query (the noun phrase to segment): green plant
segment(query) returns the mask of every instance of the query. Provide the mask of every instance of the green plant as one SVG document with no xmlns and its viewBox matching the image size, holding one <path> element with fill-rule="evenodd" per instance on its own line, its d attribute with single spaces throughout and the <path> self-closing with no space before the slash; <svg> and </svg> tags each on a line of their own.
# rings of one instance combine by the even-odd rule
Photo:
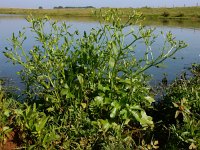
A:
<svg viewBox="0 0 200 150">
<path fill-rule="evenodd" d="M 199 77 L 200 75 L 200 65 L 198 64 L 193 64 L 190 70 L 191 70 L 192 73 L 195 77 Z M 197 78 L 197 79 L 198 79 L 199 78 Z"/>
<path fill-rule="evenodd" d="M 159 36 L 154 34 L 154 29 L 144 27 L 140 25 L 138 30 L 131 29 L 127 32 L 129 26 L 136 23 L 142 15 L 135 12 L 131 14 L 126 22 L 122 24 L 122 18 L 123 14 L 117 10 L 113 9 L 105 12 L 99 12 L 104 21 L 98 29 L 93 29 L 88 33 L 84 32 L 82 38 L 78 31 L 72 33 L 68 32 L 70 27 L 63 23 L 52 22 L 47 18 L 29 18 L 30 27 L 35 39 L 35 44 L 31 50 L 24 50 L 23 45 L 26 40 L 25 32 L 20 31 L 18 35 L 13 34 L 11 41 L 13 46 L 12 48 L 5 48 L 8 50 L 4 54 L 15 64 L 20 64 L 23 68 L 19 74 L 26 87 L 23 93 L 23 97 L 27 104 L 23 110 L 17 109 L 17 115 L 16 120 L 24 139 L 27 139 L 24 144 L 30 146 L 30 143 L 39 146 L 36 148 L 48 148 L 43 145 L 44 136 L 41 140 L 40 135 L 47 134 L 48 130 L 54 129 L 52 135 L 56 135 L 61 142 L 49 142 L 52 147 L 57 143 L 57 147 L 64 148 L 84 149 L 109 147 L 114 143 L 119 142 L 122 148 L 136 148 L 145 134 L 145 130 L 154 128 L 154 123 L 151 116 L 147 114 L 146 110 L 151 109 L 154 100 L 150 92 L 149 77 L 143 73 L 148 69 L 154 66 L 157 66 L 176 52 L 187 45 L 181 41 L 176 41 L 171 32 L 165 36 L 162 32 L 161 35 L 165 37 L 163 47 L 154 53 L 152 46 Z M 142 58 L 136 58 L 135 53 L 138 43 L 142 43 L 146 50 Z M 127 38 L 133 39 L 128 43 L 125 42 Z M 142 136 L 136 136 L 136 131 Z M 46 30 L 45 27 L 50 27 L 50 30 Z M 109 142 L 112 138 L 113 142 Z M 40 129 L 37 128 L 38 124 Z"/>
<path fill-rule="evenodd" d="M 169 12 L 165 11 L 160 15 L 164 17 L 169 17 L 170 16 Z"/>
<path fill-rule="evenodd" d="M 18 103 L 14 101 L 14 100 L 10 98 L 6 98 L 6 93 L 2 90 L 4 89 L 0 89 L 0 113 L 1 111 L 0 116 L 0 147 L 4 144 L 5 144 L 8 138 L 9 138 L 12 131 L 12 127 L 11 127 L 13 119 L 12 112 L 15 107 L 17 104 Z"/>
<path fill-rule="evenodd" d="M 27 147 L 30 149 L 47 149 L 52 148 L 53 144 L 55 147 L 55 141 L 60 140 L 58 135 L 56 135 L 55 130 L 52 128 L 50 129 L 51 126 L 47 126 L 47 124 L 49 121 L 49 117 L 44 113 L 37 110 L 36 105 L 34 102 L 33 106 L 29 106 L 26 104 L 21 108 L 16 108 L 14 111 L 15 121 L 14 128 L 16 131 L 17 136 L 23 144 L 24 143 L 25 143 L 25 147 Z"/>
<path fill-rule="evenodd" d="M 4 144 L 5 144 L 10 135 L 10 134 L 12 130 L 12 128 L 7 127 L 9 126 L 5 126 L 2 128 L 0 128 L 0 147 Z"/>
<path fill-rule="evenodd" d="M 156 134 L 155 138 L 162 139 L 160 143 L 163 142 L 163 148 L 167 148 L 169 149 L 173 148 L 178 149 L 198 149 L 200 145 L 199 146 L 200 140 L 199 132 L 200 126 L 199 122 L 200 116 L 200 101 L 199 96 L 200 90 L 199 65 L 194 63 L 190 69 L 193 74 L 189 77 L 184 73 L 178 78 L 173 82 L 167 86 L 165 86 L 165 90 L 164 92 L 163 99 L 155 105 L 155 112 L 152 112 L 153 116 L 155 122 L 161 122 L 155 127 L 157 128 L 155 132 Z M 161 129 L 162 134 L 158 134 Z"/>
<path fill-rule="evenodd" d="M 184 17 L 184 13 L 181 12 L 177 14 L 176 17 Z"/>
<path fill-rule="evenodd" d="M 172 126 L 172 129 L 175 134 L 178 138 L 184 142 L 189 144 L 189 148 L 191 149 L 195 149 L 199 147 L 200 147 L 200 129 L 199 131 L 200 125 L 200 120 L 199 122 L 200 116 L 200 105 L 199 100 L 200 94 L 199 96 L 200 91 L 199 76 L 198 77 L 199 70 L 199 66 L 197 65 L 193 65 L 191 70 L 194 75 L 191 79 L 187 79 L 187 81 L 184 77 L 181 82 L 179 82 L 177 86 L 179 89 L 175 95 L 171 93 L 171 96 L 175 102 L 176 99 L 183 97 L 181 101 L 182 102 L 178 102 L 174 103 L 174 107 L 180 109 L 176 111 L 175 119 L 180 114 L 182 115 L 183 119 L 183 123 L 178 126 Z M 179 92 L 179 97 L 178 96 L 177 98 L 178 94 Z"/>
<path fill-rule="evenodd" d="M 175 103 L 172 103 L 175 105 L 173 106 L 179 109 L 176 111 L 175 118 L 176 118 L 181 114 L 183 117 L 183 123 L 185 124 L 176 126 L 174 125 L 172 126 L 172 130 L 175 134 L 180 140 L 189 144 L 189 149 L 195 149 L 200 146 L 199 143 L 200 145 L 200 131 L 199 129 L 200 125 L 199 116 L 195 116 L 198 114 L 192 113 L 190 111 L 190 105 L 189 107 L 188 102 L 186 99 L 182 99 L 180 103 L 179 104 Z"/>
</svg>

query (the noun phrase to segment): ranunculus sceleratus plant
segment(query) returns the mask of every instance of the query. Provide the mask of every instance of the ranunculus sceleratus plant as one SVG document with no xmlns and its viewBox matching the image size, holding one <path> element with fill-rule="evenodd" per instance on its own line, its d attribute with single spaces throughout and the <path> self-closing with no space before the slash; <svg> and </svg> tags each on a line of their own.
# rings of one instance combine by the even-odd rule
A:
<svg viewBox="0 0 200 150">
<path fill-rule="evenodd" d="M 27 38 L 25 32 L 20 31 L 18 35 L 13 34 L 11 40 L 12 44 L 12 48 L 7 48 L 5 55 L 15 64 L 21 65 L 22 69 L 19 74 L 25 86 L 23 97 L 27 103 L 31 104 L 36 102 L 38 105 L 38 109 L 54 117 L 59 116 L 61 119 L 65 115 L 65 127 L 69 128 L 76 127 L 79 131 L 70 130 L 66 131 L 69 136 L 81 136 L 81 131 L 86 130 L 86 126 L 96 133 L 101 135 L 105 139 L 110 135 L 120 138 L 132 139 L 135 127 L 142 130 L 155 127 L 151 116 L 147 115 L 145 110 L 150 108 L 154 99 L 151 95 L 148 84 L 149 78 L 143 73 L 148 69 L 161 63 L 166 59 L 171 57 L 174 53 L 186 46 L 184 42 L 180 41 L 176 41 L 174 36 L 170 33 L 157 35 L 153 34 L 155 29 L 148 28 L 138 24 L 135 26 L 142 16 L 142 15 L 134 11 L 128 18 L 122 19 L 124 14 L 117 10 L 112 9 L 104 12 L 95 13 L 99 15 L 104 19 L 96 29 L 92 28 L 89 33 L 85 31 L 83 35 L 76 31 L 70 32 L 70 27 L 64 23 L 52 21 L 48 17 L 40 19 L 31 17 L 27 19 L 30 24 L 30 29 L 35 41 L 34 46 L 30 49 L 24 49 L 23 44 Z M 144 45 L 145 51 L 143 57 L 137 58 L 134 54 L 140 44 Z M 164 46 L 152 50 L 152 46 L 157 38 L 163 38 L 164 42 Z M 85 118 L 78 118 L 80 112 Z M 89 138 L 94 135 L 88 133 Z"/>
</svg>

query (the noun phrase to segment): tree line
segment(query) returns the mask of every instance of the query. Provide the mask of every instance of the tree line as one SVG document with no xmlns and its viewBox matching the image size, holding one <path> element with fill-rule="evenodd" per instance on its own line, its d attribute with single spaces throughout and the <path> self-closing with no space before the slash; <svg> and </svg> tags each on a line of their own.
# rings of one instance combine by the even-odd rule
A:
<svg viewBox="0 0 200 150">
<path fill-rule="evenodd" d="M 59 9 L 72 8 L 96 8 L 92 6 L 89 6 L 79 7 L 67 6 L 65 7 L 61 6 L 57 6 L 59 7 L 55 6 L 54 9 Z"/>
</svg>

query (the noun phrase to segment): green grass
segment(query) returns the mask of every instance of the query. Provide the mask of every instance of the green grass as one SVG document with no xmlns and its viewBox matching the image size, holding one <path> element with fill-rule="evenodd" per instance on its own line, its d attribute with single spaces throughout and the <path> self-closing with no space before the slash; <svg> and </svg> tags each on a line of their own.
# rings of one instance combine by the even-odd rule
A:
<svg viewBox="0 0 200 150">
<path fill-rule="evenodd" d="M 166 18 L 175 19 L 179 18 L 188 19 L 199 19 L 200 13 L 200 7 L 176 7 L 174 8 L 143 8 L 137 9 L 137 10 L 142 12 L 145 16 L 149 17 L 162 18 Z M 162 14 L 165 12 L 169 13 L 169 16 L 167 17 L 162 16 Z"/>
<path fill-rule="evenodd" d="M 77 9 L 79 8 L 75 9 L 76 8 L 72 9 L 68 8 L 70 9 L 26 9 L 10 8 L 0 8 L 0 14 L 12 14 L 27 15 L 31 15 L 29 14 L 36 15 L 40 15 L 57 16 L 81 16 L 85 17 L 92 16 L 92 11 L 95 10 L 90 8 L 86 9 Z"/>
<path fill-rule="evenodd" d="M 130 13 L 132 10 L 136 10 L 143 13 L 145 17 L 153 19 L 159 18 L 178 19 L 186 19 L 199 20 L 200 18 L 200 7 L 184 7 L 166 8 L 150 8 L 146 7 L 142 8 L 120 8 L 118 9 L 125 13 L 124 14 L 125 18 L 129 12 Z M 87 8 L 83 9 L 77 8 L 57 9 L 30 9 L 10 8 L 0 8 L 0 14 L 13 14 L 28 15 L 32 14 L 33 15 L 39 15 L 58 16 L 70 16 L 85 17 L 89 17 L 93 16 L 93 13 L 92 12 L 96 10 L 98 11 L 100 9 L 91 8 Z M 168 13 L 168 16 L 166 17 L 162 14 L 167 13 Z M 108 10 L 108 8 L 104 8 L 101 10 Z"/>
</svg>

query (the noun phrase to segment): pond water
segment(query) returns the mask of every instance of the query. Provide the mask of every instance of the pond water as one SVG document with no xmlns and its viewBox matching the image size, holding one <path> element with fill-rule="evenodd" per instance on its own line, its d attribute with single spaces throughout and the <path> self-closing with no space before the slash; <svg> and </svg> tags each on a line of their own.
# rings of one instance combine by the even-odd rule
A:
<svg viewBox="0 0 200 150">
<path fill-rule="evenodd" d="M 182 50 L 175 54 L 176 60 L 170 59 L 165 62 L 166 68 L 152 68 L 146 72 L 149 74 L 152 74 L 154 81 L 160 81 L 162 78 L 164 73 L 166 73 L 167 77 L 170 81 L 176 78 L 182 72 L 187 68 L 191 66 L 192 63 L 200 63 L 200 22 L 182 21 L 171 21 L 159 20 L 157 21 L 148 21 L 145 23 L 149 26 L 156 27 L 156 32 L 162 31 L 166 32 L 171 31 L 175 35 L 177 39 L 185 41 L 188 45 L 188 47 Z M 10 64 L 3 54 L 3 51 L 5 51 L 5 47 L 11 46 L 7 39 L 11 37 L 13 32 L 17 33 L 20 30 L 24 27 L 30 26 L 23 16 L 7 15 L 0 15 L 0 78 L 7 78 L 13 81 L 15 85 L 20 85 L 20 81 L 16 73 L 20 69 L 19 66 L 13 66 L 11 62 Z M 78 29 L 80 32 L 87 31 L 98 26 L 98 22 L 90 18 L 69 18 L 64 20 L 75 29 Z M 34 40 L 29 39 L 29 40 L 25 46 L 29 50 L 33 44 L 34 46 Z M 28 31 L 26 34 L 28 36 L 32 34 Z M 159 43 L 159 38 L 158 41 Z"/>
</svg>

